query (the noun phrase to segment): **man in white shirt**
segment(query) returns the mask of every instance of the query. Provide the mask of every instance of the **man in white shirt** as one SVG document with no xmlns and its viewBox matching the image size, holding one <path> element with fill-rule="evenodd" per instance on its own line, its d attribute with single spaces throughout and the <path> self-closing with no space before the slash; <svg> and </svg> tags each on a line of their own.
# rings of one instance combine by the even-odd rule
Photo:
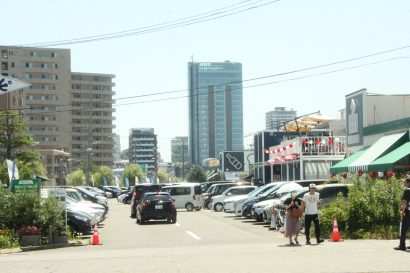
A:
<svg viewBox="0 0 410 273">
<path fill-rule="evenodd" d="M 315 226 L 315 233 L 318 245 L 319 244 L 325 241 L 320 238 L 320 230 L 318 212 L 318 206 L 320 201 L 319 197 L 319 193 L 316 192 L 316 185 L 312 183 L 312 184 L 309 185 L 309 192 L 304 195 L 302 201 L 303 199 L 303 205 L 305 209 L 305 226 L 306 244 L 309 245 L 311 244 L 310 239 L 310 229 L 311 221 L 313 221 Z"/>
</svg>

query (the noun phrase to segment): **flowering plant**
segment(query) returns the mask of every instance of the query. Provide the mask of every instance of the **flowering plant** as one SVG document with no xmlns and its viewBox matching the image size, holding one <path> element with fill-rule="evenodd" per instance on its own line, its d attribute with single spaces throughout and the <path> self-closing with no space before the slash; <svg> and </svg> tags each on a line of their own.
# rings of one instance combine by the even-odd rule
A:
<svg viewBox="0 0 410 273">
<path fill-rule="evenodd" d="M 40 229 L 35 226 L 26 226 L 28 227 L 23 227 L 18 230 L 18 234 L 21 236 L 22 235 L 39 235 L 40 233 Z"/>
</svg>

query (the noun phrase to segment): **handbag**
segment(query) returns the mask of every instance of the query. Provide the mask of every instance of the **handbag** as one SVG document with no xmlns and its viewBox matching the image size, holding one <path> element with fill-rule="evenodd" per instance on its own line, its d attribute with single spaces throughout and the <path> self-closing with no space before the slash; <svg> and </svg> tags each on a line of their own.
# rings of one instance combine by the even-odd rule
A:
<svg viewBox="0 0 410 273">
<path fill-rule="evenodd" d="M 303 212 L 301 208 L 294 208 L 293 210 L 292 208 L 291 216 L 296 218 L 300 218 L 303 214 Z"/>
</svg>

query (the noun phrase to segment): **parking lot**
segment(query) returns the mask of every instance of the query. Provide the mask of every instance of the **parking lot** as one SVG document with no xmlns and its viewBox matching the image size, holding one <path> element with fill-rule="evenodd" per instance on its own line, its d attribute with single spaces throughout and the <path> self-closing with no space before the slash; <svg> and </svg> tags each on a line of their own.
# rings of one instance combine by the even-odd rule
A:
<svg viewBox="0 0 410 273">
<path fill-rule="evenodd" d="M 393 251 L 393 247 L 397 245 L 398 241 L 347 241 L 336 243 L 326 241 L 323 245 L 304 245 L 291 247 L 287 245 L 288 240 L 280 232 L 269 230 L 266 224 L 258 223 L 253 220 L 235 217 L 231 214 L 221 213 L 207 210 L 188 212 L 178 209 L 178 221 L 175 225 L 162 222 L 150 222 L 141 226 L 136 224 L 134 219 L 129 218 L 129 206 L 118 203 L 115 199 L 111 199 L 109 216 L 101 225 L 99 231 L 103 245 L 78 247 L 0 255 L 1 272 L 410 272 L 409 253 Z"/>
</svg>

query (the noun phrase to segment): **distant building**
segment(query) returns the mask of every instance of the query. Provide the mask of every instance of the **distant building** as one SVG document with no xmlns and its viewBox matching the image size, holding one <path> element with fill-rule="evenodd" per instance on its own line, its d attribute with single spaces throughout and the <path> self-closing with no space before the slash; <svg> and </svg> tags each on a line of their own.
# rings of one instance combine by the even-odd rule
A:
<svg viewBox="0 0 410 273">
<path fill-rule="evenodd" d="M 172 164 L 180 164 L 188 162 L 189 160 L 188 155 L 189 157 L 188 148 L 188 137 L 184 136 L 180 136 L 173 138 L 171 141 L 171 160 Z"/>
<path fill-rule="evenodd" d="M 283 126 L 283 122 L 285 122 L 296 118 L 297 114 L 297 113 L 294 109 L 288 110 L 287 111 L 285 107 L 275 107 L 275 111 L 270 111 L 266 113 L 266 130 L 274 130 L 279 131 L 280 126 Z"/>
<path fill-rule="evenodd" d="M 219 153 L 224 150 L 243 150 L 243 108 L 242 85 L 242 63 L 228 62 L 188 62 L 189 88 L 189 144 L 190 162 L 194 164 L 201 164 L 204 159 L 218 157 Z"/>
<path fill-rule="evenodd" d="M 6 95 L 0 96 L 0 109 L 25 109 L 21 112 L 29 124 L 27 130 L 32 136 L 34 142 L 38 143 L 36 149 L 40 154 L 43 160 L 47 161 L 46 167 L 47 175 L 50 179 L 46 184 L 64 184 L 66 178 L 62 176 L 63 172 L 55 170 L 61 168 L 61 162 L 54 161 L 56 153 L 51 151 L 63 151 L 70 161 L 65 162 L 90 161 L 98 165 L 113 166 L 113 114 L 115 110 L 112 106 L 115 101 L 111 98 L 115 93 L 112 89 L 114 85 L 113 80 L 115 76 L 110 74 L 80 73 L 71 71 L 71 53 L 69 49 L 7 46 L 0 46 L 0 56 L 1 62 L 0 73 L 32 84 L 23 90 L 16 90 Z"/>
<path fill-rule="evenodd" d="M 157 151 L 157 135 L 155 135 L 153 128 L 134 128 L 130 129 L 129 142 L 129 160 L 130 164 L 135 163 L 139 164 L 143 169 L 147 176 L 153 176 L 157 169 L 158 164 Z"/>
<path fill-rule="evenodd" d="M 121 160 L 121 151 L 120 136 L 116 134 L 114 134 L 113 141 L 114 139 L 113 155 L 114 161 L 118 161 Z"/>
</svg>

